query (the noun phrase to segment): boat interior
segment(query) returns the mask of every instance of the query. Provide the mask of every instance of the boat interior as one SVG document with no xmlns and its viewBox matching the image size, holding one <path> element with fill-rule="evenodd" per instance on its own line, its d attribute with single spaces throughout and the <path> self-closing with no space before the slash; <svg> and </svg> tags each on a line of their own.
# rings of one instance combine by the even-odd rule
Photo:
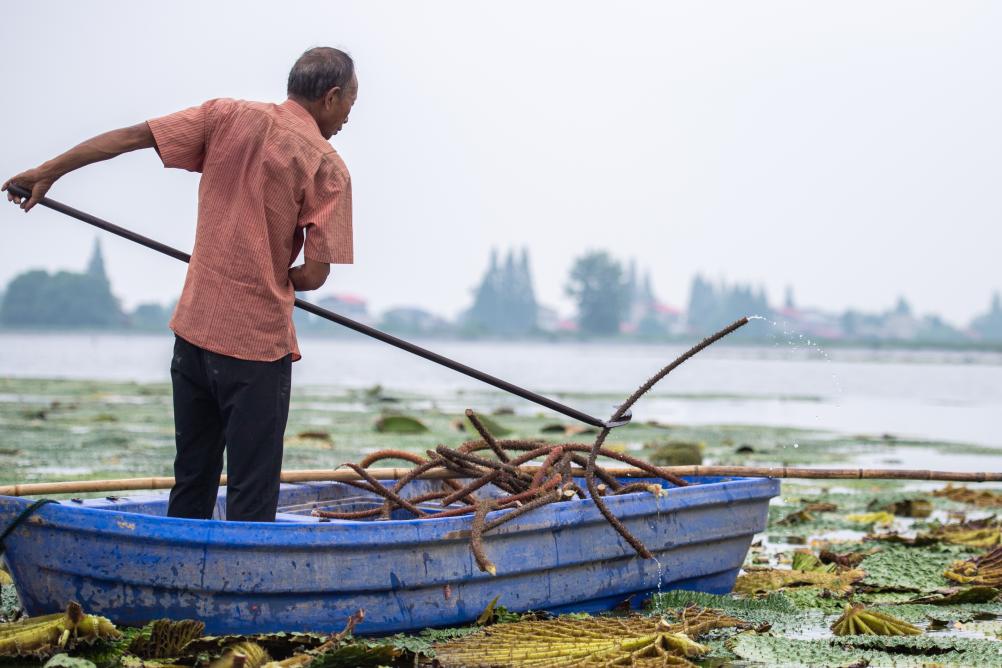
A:
<svg viewBox="0 0 1002 668">
<path fill-rule="evenodd" d="M 353 513 L 383 508 L 384 498 L 373 493 L 342 482 L 305 482 L 281 485 L 276 522 L 317 524 L 315 523 L 368 521 L 379 520 L 379 514 L 351 519 L 338 519 L 314 516 L 314 510 L 342 513 Z M 169 491 L 151 492 L 143 492 L 94 498 L 77 498 L 63 500 L 59 503 L 95 509 L 113 510 L 157 516 L 166 516 Z M 451 491 L 442 480 L 419 479 L 407 484 L 405 498 L 414 498 L 434 492 Z M 463 503 L 457 502 L 444 508 L 438 499 L 415 503 L 417 507 L 429 514 L 436 514 L 446 509 L 461 507 Z M 226 488 L 220 487 L 212 519 L 226 520 Z M 478 498 L 488 498 L 505 494 L 501 490 L 489 484 L 475 491 Z M 406 509 L 398 508 L 391 512 L 390 520 L 413 520 L 415 515 Z M 585 481 L 579 478 L 578 483 L 583 486 Z"/>
</svg>

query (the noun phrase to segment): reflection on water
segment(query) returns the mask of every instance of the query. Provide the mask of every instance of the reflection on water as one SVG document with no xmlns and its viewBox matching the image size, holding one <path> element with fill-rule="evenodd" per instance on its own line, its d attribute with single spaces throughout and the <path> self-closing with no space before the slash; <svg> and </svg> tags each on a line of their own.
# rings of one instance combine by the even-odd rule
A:
<svg viewBox="0 0 1002 668">
<path fill-rule="evenodd" d="M 785 346 L 743 347 L 717 345 L 677 369 L 635 407 L 635 420 L 657 419 L 665 422 L 766 424 L 955 440 L 1002 446 L 998 417 L 1002 407 L 1002 353 L 937 351 L 829 350 L 830 361 L 812 351 Z M 423 342 L 426 347 L 515 383 L 542 392 L 559 393 L 576 406 L 599 415 L 685 349 L 685 345 L 507 343 Z M 169 382 L 168 366 L 172 337 L 105 334 L 22 334 L 0 333 L 0 375 Z M 493 391 L 483 384 L 393 348 L 355 336 L 343 339 L 303 338 L 301 344 L 304 360 L 294 365 L 294 384 L 361 387 L 380 383 L 388 388 L 443 396 L 451 393 Z M 536 412 L 535 406 L 513 397 L 508 404 L 520 410 Z M 602 393 L 603 397 L 573 397 L 574 393 Z"/>
</svg>

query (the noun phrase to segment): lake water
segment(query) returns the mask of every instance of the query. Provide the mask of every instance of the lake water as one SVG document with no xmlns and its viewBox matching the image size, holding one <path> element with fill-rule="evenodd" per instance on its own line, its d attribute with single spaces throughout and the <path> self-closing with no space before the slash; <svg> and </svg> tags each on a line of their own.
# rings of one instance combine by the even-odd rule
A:
<svg viewBox="0 0 1002 668">
<path fill-rule="evenodd" d="M 634 408 L 635 419 L 683 423 L 765 424 L 834 430 L 847 433 L 889 434 L 1002 446 L 1002 353 L 830 349 L 828 359 L 814 349 L 782 339 L 773 346 L 753 347 L 716 345 L 678 368 Z M 551 394 L 597 416 L 609 415 L 614 405 L 685 348 L 671 345 L 424 341 L 426 347 L 530 389 Z M 77 378 L 169 382 L 168 366 L 173 338 L 169 335 L 2 333 L 0 337 L 0 376 Z M 472 407 L 483 407 L 477 396 L 497 404 L 498 398 L 479 393 L 495 391 L 483 384 L 383 344 L 354 336 L 347 338 L 302 338 L 303 361 L 294 364 L 293 381 L 296 386 L 363 387 L 379 383 L 389 389 L 420 393 L 435 397 L 467 393 Z M 536 411 L 533 405 L 515 397 L 501 402 L 520 411 Z M 574 393 L 602 393 L 602 397 L 577 397 Z"/>
</svg>

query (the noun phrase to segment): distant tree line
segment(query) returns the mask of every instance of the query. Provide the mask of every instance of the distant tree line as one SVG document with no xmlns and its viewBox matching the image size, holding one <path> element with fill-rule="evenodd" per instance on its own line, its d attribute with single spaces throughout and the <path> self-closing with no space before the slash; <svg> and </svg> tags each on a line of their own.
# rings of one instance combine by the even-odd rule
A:
<svg viewBox="0 0 1002 668">
<path fill-rule="evenodd" d="M 974 319 L 966 331 L 957 329 L 936 315 L 916 316 L 904 297 L 890 310 L 880 313 L 865 313 L 850 309 L 841 314 L 798 309 L 789 288 L 782 308 L 772 309 L 763 288 L 741 283 L 712 282 L 698 274 L 691 283 L 685 315 L 658 302 L 649 273 L 640 277 L 632 260 L 628 266 L 605 251 L 587 251 L 573 261 L 563 290 L 577 306 L 574 321 L 559 320 L 554 310 L 539 305 L 532 280 L 528 250 L 508 250 L 503 259 L 492 249 L 488 265 L 473 293 L 473 303 L 461 317 L 458 325 L 423 309 L 405 306 L 385 311 L 378 320 L 369 316 L 363 298 L 344 295 L 322 297 L 319 305 L 405 336 L 530 336 L 544 332 L 591 337 L 629 336 L 648 339 L 709 334 L 746 315 L 759 315 L 792 323 L 792 327 L 815 327 L 814 337 L 871 343 L 892 341 L 961 345 L 973 340 L 1002 343 L 1002 295 L 994 293 L 988 311 Z M 31 270 L 14 277 L 0 296 L 0 326 L 11 328 L 92 328 L 165 331 L 174 306 L 147 302 L 126 313 L 111 290 L 100 245 L 96 243 L 84 272 Z M 344 332 L 326 322 L 296 311 L 295 322 L 298 331 L 337 335 Z M 755 331 L 744 331 L 743 336 L 756 336 Z"/>
<path fill-rule="evenodd" d="M 972 324 L 972 330 L 980 337 L 985 340 L 994 341 L 1002 341 L 1002 297 L 997 291 L 993 296 L 989 311 L 985 314 L 975 319 Z"/>
<path fill-rule="evenodd" d="M 106 275 L 100 246 L 96 243 L 85 273 L 62 271 L 51 274 L 42 270 L 33 270 L 19 275 L 10 282 L 0 305 L 0 323 L 12 327 L 117 328 L 126 324 L 126 319 L 118 301 L 113 295 Z"/>
<path fill-rule="evenodd" d="M 723 283 L 715 285 L 698 274 L 693 280 L 690 290 L 687 318 L 690 328 L 696 331 L 708 333 L 718 330 L 744 316 L 758 315 L 769 318 L 773 314 L 763 287 L 754 288 L 750 285 L 744 284 L 727 285 Z"/>
<path fill-rule="evenodd" d="M 538 308 L 529 267 L 528 251 L 524 247 L 517 258 L 513 250 L 509 250 L 504 261 L 500 263 L 496 249 L 492 249 L 487 270 L 475 290 L 473 303 L 462 319 L 464 331 L 469 334 L 524 335 L 536 331 L 538 322 Z"/>
<path fill-rule="evenodd" d="M 82 272 L 61 271 L 51 274 L 43 270 L 32 270 L 16 276 L 8 285 L 0 302 L 0 325 L 12 328 L 116 329 L 125 328 L 160 330 L 166 328 L 172 308 L 154 304 L 141 304 L 131 313 L 126 313 L 113 293 L 107 276 L 100 244 L 96 241 L 86 269 Z"/>
<path fill-rule="evenodd" d="M 604 251 L 590 251 L 576 259 L 571 268 L 565 291 L 568 296 L 576 301 L 578 313 L 578 326 L 582 334 L 594 336 L 611 336 L 619 333 L 621 325 L 629 307 L 631 286 L 627 280 L 621 263 Z"/>
</svg>

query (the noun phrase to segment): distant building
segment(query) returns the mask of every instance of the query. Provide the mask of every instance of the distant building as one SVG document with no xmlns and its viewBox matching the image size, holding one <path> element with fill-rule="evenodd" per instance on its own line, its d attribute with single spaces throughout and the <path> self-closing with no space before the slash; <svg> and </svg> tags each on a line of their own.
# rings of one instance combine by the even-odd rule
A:
<svg viewBox="0 0 1002 668">
<path fill-rule="evenodd" d="M 319 306 L 324 308 L 353 319 L 371 324 L 372 319 L 368 311 L 367 300 L 360 296 L 348 294 L 335 294 L 320 298 L 316 303 Z"/>
<path fill-rule="evenodd" d="M 785 302 L 784 308 L 777 310 L 774 316 L 778 324 L 786 330 L 815 338 L 830 340 L 838 340 L 845 337 L 845 332 L 841 316 L 817 309 L 807 308 L 803 309 L 795 306 L 789 297 Z"/>
<path fill-rule="evenodd" d="M 638 273 L 635 259 L 631 260 L 628 267 L 626 279 L 628 298 L 628 304 L 626 314 L 620 325 L 620 333 L 656 338 L 679 333 L 683 328 L 682 311 L 661 302 L 654 293 L 650 271 L 645 271 L 642 279 Z"/>
<path fill-rule="evenodd" d="M 994 342 L 1002 342 L 1002 297 L 999 292 L 994 292 L 990 306 L 989 311 L 983 315 L 975 318 L 971 325 L 971 330 L 979 339 Z"/>
<path fill-rule="evenodd" d="M 537 310 L 537 327 L 543 332 L 552 333 L 558 331 L 561 318 L 557 310 L 551 307 L 542 305 L 538 305 Z"/>
<path fill-rule="evenodd" d="M 414 307 L 399 307 L 386 310 L 380 319 L 379 328 L 395 334 L 407 335 L 430 336 L 449 334 L 451 329 L 449 322 L 445 319 L 426 310 Z"/>
<path fill-rule="evenodd" d="M 316 305 L 361 323 L 369 325 L 374 325 L 374 319 L 369 313 L 366 300 L 361 296 L 346 294 L 336 294 L 323 297 L 315 301 Z M 293 314 L 294 323 L 298 333 L 305 333 L 339 335 L 348 333 L 347 329 L 320 317 L 296 308 Z"/>
<path fill-rule="evenodd" d="M 944 321 L 941 317 L 933 315 L 919 316 L 915 315 L 909 303 L 904 298 L 900 298 L 894 307 L 882 313 L 869 314 L 850 309 L 841 316 L 840 321 L 843 331 L 842 338 L 853 341 L 874 343 L 883 342 L 907 342 L 937 344 L 953 344 L 965 341 L 969 338 L 966 334 Z"/>
</svg>

